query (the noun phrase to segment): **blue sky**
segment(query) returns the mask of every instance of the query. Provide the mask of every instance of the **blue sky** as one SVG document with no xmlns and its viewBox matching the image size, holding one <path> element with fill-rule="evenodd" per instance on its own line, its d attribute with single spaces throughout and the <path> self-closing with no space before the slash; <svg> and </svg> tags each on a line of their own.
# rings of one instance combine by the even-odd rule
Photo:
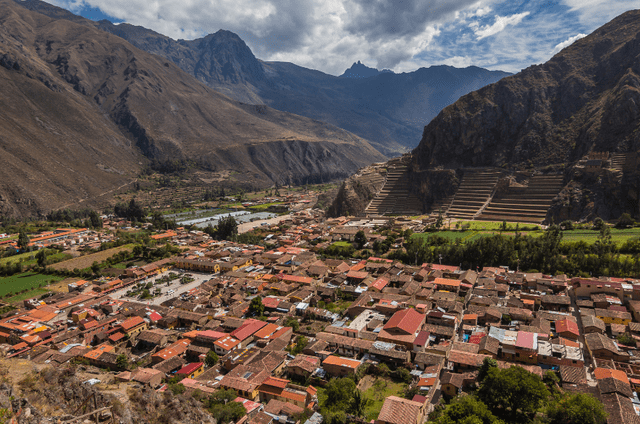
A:
<svg viewBox="0 0 640 424">
<path fill-rule="evenodd" d="M 461 67 L 473 65 L 487 68 L 516 72 L 531 65 L 545 62 L 562 48 L 583 37 L 625 11 L 640 8 L 640 0 L 505 0 L 179 0 L 50 0 L 54 4 L 91 19 L 108 19 L 114 22 L 125 22 L 146 27 L 175 39 L 194 39 L 224 28 L 237 33 L 260 59 L 286 61 L 332 74 L 339 75 L 354 62 L 359 60 L 371 67 L 388 68 L 398 72 L 412 71 L 420 67 L 443 64 Z"/>
</svg>

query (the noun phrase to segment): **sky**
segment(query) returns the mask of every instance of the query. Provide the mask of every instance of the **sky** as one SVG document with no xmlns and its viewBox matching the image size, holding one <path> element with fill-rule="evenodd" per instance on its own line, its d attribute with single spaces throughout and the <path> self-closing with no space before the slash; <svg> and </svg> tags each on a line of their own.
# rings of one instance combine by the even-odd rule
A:
<svg viewBox="0 0 640 424">
<path fill-rule="evenodd" d="M 259 59 L 270 61 L 286 61 L 334 75 L 342 74 L 353 63 L 359 60 L 367 66 L 399 72 L 410 72 L 422 67 L 445 64 L 458 67 L 475 66 L 514 73 L 531 65 L 543 63 L 562 49 L 626 11 L 640 8 L 640 0 L 311 0 L 48 0 L 54 4 L 93 20 L 108 19 L 115 23 L 125 22 L 145 27 L 175 39 L 195 39 L 222 29 L 234 32 L 243 39 Z"/>
</svg>

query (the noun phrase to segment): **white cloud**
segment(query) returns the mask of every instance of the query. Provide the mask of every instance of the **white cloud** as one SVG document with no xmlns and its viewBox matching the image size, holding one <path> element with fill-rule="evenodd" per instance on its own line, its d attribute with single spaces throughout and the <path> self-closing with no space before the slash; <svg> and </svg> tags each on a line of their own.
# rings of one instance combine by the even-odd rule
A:
<svg viewBox="0 0 640 424">
<path fill-rule="evenodd" d="M 584 24 L 589 26 L 591 31 L 628 10 L 640 8 L 640 2 L 637 0 L 560 0 L 564 5 L 570 8 L 571 11 L 578 13 L 579 20 Z"/>
<path fill-rule="evenodd" d="M 478 40 L 492 36 L 506 29 L 507 25 L 516 25 L 520 23 L 525 17 L 529 16 L 530 12 L 526 12 L 522 13 L 516 14 L 509 16 L 503 16 L 495 15 L 495 23 L 492 25 L 479 26 L 477 23 L 472 24 L 471 27 L 476 35 Z"/>
<path fill-rule="evenodd" d="M 566 47 L 567 47 L 572 44 L 576 41 L 587 36 L 587 34 L 582 34 L 582 33 L 574 36 L 556 45 L 551 54 L 554 55 L 556 54 Z"/>
</svg>

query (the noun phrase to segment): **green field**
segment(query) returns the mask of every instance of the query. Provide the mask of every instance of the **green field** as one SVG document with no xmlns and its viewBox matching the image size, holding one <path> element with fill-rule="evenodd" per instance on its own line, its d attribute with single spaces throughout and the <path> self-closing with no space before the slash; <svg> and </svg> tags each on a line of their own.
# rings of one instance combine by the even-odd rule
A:
<svg viewBox="0 0 640 424">
<path fill-rule="evenodd" d="M 29 290 L 38 289 L 40 285 L 45 286 L 50 282 L 57 282 L 63 279 L 62 277 L 27 272 L 27 273 L 16 274 L 12 276 L 0 278 L 0 296 L 4 296 L 8 293 L 17 293 L 25 289 Z M 34 295 L 25 297 L 32 297 Z"/>
<path fill-rule="evenodd" d="M 513 237 L 515 234 L 513 224 L 508 224 L 509 231 L 500 232 L 501 223 L 485 222 L 470 222 L 473 224 L 469 230 L 462 231 L 458 230 L 416 233 L 412 237 L 426 238 L 436 235 L 445 238 L 450 241 L 458 240 L 465 242 L 475 240 L 481 237 L 491 236 L 500 234 Z M 587 229 L 575 229 L 577 230 L 563 231 L 562 241 L 572 242 L 583 241 L 588 244 L 593 244 L 599 238 L 599 231 Z M 635 238 L 640 238 L 640 228 L 619 229 L 611 228 L 612 241 L 619 246 L 626 241 Z M 524 236 L 538 237 L 545 233 L 540 229 L 539 231 L 526 231 L 519 233 Z"/>
<path fill-rule="evenodd" d="M 351 247 L 352 245 L 352 243 L 347 241 L 340 241 L 333 243 L 332 246 L 339 247 Z"/>
<path fill-rule="evenodd" d="M 371 400 L 365 409 L 365 418 L 368 420 L 377 419 L 385 399 L 390 396 L 404 397 L 404 392 L 407 386 L 405 383 L 397 383 L 389 379 L 377 378 L 376 382 L 364 392 L 365 397 Z"/>
</svg>

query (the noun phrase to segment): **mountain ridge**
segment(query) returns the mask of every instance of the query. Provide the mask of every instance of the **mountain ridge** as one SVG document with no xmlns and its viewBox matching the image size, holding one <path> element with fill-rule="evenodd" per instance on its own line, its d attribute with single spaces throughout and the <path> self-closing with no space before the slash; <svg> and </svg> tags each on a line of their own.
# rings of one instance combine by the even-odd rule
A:
<svg viewBox="0 0 640 424">
<path fill-rule="evenodd" d="M 444 107 L 456 100 L 460 96 L 511 74 L 504 72 L 473 69 L 474 76 L 463 70 L 440 73 L 434 71 L 397 74 L 382 72 L 375 76 L 361 79 L 341 78 L 285 62 L 270 62 L 257 59 L 237 34 L 232 39 L 226 31 L 219 31 L 197 40 L 175 40 L 150 30 L 127 24 L 113 24 L 108 21 L 95 22 L 85 19 L 82 23 L 122 37 L 141 49 L 167 58 L 202 82 L 228 96 L 245 103 L 262 104 L 284 111 L 298 114 L 343 128 L 369 141 L 377 149 L 389 157 L 396 156 L 414 148 L 421 137 L 424 126 Z M 239 49 L 240 56 L 212 52 L 201 40 L 223 38 L 231 41 L 229 49 Z M 65 12 L 52 10 L 51 6 L 38 0 L 19 1 L 22 6 L 61 17 Z M 381 90 L 395 95 L 394 108 L 388 108 L 384 99 L 373 94 Z M 67 15 L 70 20 L 78 21 L 85 18 Z M 391 79 L 377 79 L 393 75 Z M 396 92 L 400 87 L 405 91 Z"/>
<path fill-rule="evenodd" d="M 210 173 L 236 172 L 237 184 L 265 186 L 275 183 L 314 183 L 345 177 L 360 167 L 385 158 L 363 139 L 331 125 L 266 107 L 239 103 L 206 86 L 162 57 L 139 50 L 121 38 L 87 25 L 50 17 L 28 10 L 10 0 L 0 0 L 0 101 L 4 132 L 0 137 L 0 160 L 4 165 L 0 171 L 0 214 L 13 215 L 40 213 L 82 200 L 88 205 L 97 198 L 135 180 L 143 166 L 151 161 L 191 161 L 197 167 Z"/>
</svg>

